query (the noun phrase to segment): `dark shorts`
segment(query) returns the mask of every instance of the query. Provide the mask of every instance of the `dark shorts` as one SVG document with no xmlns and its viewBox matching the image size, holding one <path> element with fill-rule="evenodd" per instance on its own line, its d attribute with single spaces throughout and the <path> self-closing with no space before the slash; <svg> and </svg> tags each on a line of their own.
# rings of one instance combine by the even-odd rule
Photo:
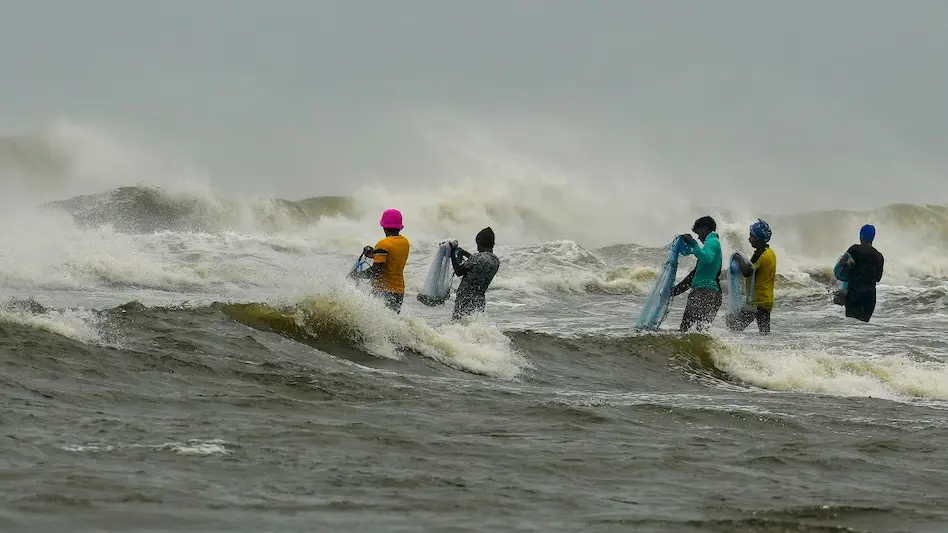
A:
<svg viewBox="0 0 948 533">
<path fill-rule="evenodd" d="M 476 312 L 483 312 L 486 308 L 486 298 L 482 295 L 476 295 L 456 294 L 455 305 L 452 320 L 456 321 L 465 316 L 470 315 Z"/>
<path fill-rule="evenodd" d="M 400 313 L 404 298 L 404 293 L 382 292 L 374 292 L 375 296 L 382 298 L 386 306 L 397 313 Z"/>
<path fill-rule="evenodd" d="M 759 307 L 752 309 L 746 309 L 730 314 L 726 318 L 726 325 L 730 331 L 744 331 L 752 322 L 756 321 L 760 332 L 765 334 L 770 332 L 771 311 Z"/>
<path fill-rule="evenodd" d="M 721 292 L 705 288 L 698 288 L 690 291 L 680 327 L 680 331 L 685 332 L 689 330 L 694 325 L 697 331 L 703 331 L 710 326 L 722 304 L 722 296 Z"/>
<path fill-rule="evenodd" d="M 850 289 L 846 295 L 845 306 L 846 317 L 855 318 L 864 322 L 869 322 L 872 315 L 873 315 L 876 304 L 876 290 L 873 288 L 869 289 Z"/>
</svg>

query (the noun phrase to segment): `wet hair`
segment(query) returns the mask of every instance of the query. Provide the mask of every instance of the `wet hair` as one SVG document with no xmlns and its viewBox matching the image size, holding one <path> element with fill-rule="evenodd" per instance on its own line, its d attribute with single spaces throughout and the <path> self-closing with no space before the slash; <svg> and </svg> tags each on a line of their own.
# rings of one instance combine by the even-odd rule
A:
<svg viewBox="0 0 948 533">
<path fill-rule="evenodd" d="M 694 223 L 692 230 L 695 231 L 699 228 L 705 228 L 712 232 L 716 231 L 716 221 L 712 217 L 708 216 L 704 216 L 697 219 Z"/>
</svg>

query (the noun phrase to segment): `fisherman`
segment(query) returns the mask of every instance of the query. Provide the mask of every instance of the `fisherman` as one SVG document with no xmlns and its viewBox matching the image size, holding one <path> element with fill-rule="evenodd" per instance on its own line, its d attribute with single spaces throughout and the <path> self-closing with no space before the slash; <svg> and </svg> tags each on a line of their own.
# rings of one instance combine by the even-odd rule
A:
<svg viewBox="0 0 948 533">
<path fill-rule="evenodd" d="M 686 332 L 694 325 L 699 332 L 710 326 L 722 304 L 722 293 L 719 280 L 722 267 L 722 253 L 719 239 L 716 233 L 716 222 L 711 216 L 704 216 L 695 221 L 692 230 L 703 244 L 701 247 L 689 233 L 681 236 L 687 246 L 681 255 L 694 255 L 697 260 L 696 268 L 683 280 L 672 289 L 672 297 L 691 289 L 680 327 L 680 332 Z"/>
<path fill-rule="evenodd" d="M 455 274 L 462 279 L 456 291 L 455 306 L 452 317 L 452 321 L 456 321 L 475 312 L 483 312 L 486 307 L 486 291 L 499 269 L 500 261 L 493 251 L 495 244 L 495 236 L 492 228 L 488 227 L 480 231 L 475 237 L 478 253 L 472 255 L 458 246 L 456 241 L 451 243 L 452 250 L 451 259 Z"/>
<path fill-rule="evenodd" d="M 769 244 L 772 235 L 772 231 L 768 223 L 758 218 L 757 222 L 751 225 L 748 241 L 754 249 L 754 253 L 749 261 L 741 255 L 737 255 L 738 265 L 741 273 L 745 278 L 749 278 L 747 285 L 752 307 L 746 308 L 727 316 L 726 324 L 730 331 L 743 331 L 756 320 L 760 334 L 770 334 L 771 313 L 774 303 L 774 289 L 776 277 L 776 256 Z"/>
<path fill-rule="evenodd" d="M 884 256 L 873 245 L 876 232 L 875 227 L 869 223 L 861 228 L 859 236 L 860 243 L 851 246 L 840 260 L 837 267 L 848 265 L 850 273 L 845 298 L 845 317 L 855 318 L 864 322 L 869 322 L 876 306 L 876 286 L 883 276 Z"/>
<path fill-rule="evenodd" d="M 383 212 L 380 223 L 386 237 L 378 242 L 374 248 L 367 246 L 364 250 L 364 256 L 373 258 L 373 265 L 362 272 L 353 272 L 351 276 L 372 280 L 374 295 L 383 299 L 386 306 L 399 314 L 403 303 L 405 290 L 404 271 L 410 251 L 410 241 L 399 232 L 404 228 L 402 214 L 397 209 L 388 209 Z"/>
<path fill-rule="evenodd" d="M 716 232 L 718 225 L 712 217 L 706 216 L 697 219 L 691 229 L 703 244 L 700 247 L 693 237 L 687 233 L 681 236 L 687 246 L 681 255 L 694 255 L 697 260 L 694 270 L 672 289 L 672 297 L 691 289 L 685 311 L 681 318 L 681 332 L 687 332 L 693 325 L 697 331 L 703 331 L 710 326 L 721 307 L 721 266 L 722 262 L 721 243 Z"/>
</svg>

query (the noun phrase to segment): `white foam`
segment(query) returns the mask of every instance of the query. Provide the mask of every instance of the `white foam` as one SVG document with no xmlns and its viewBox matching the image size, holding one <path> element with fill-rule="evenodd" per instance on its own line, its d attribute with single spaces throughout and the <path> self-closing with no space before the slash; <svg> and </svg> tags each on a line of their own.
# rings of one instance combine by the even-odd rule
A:
<svg viewBox="0 0 948 533">
<path fill-rule="evenodd" d="M 876 355 L 845 347 L 789 346 L 778 343 L 763 343 L 731 339 L 723 344 L 717 342 L 711 350 L 711 355 L 716 367 L 743 381 L 770 390 L 811 392 L 842 396 L 870 397 L 901 401 L 917 398 L 948 400 L 948 364 L 936 361 L 924 362 L 914 360 L 907 354 Z"/>
<path fill-rule="evenodd" d="M 41 314 L 33 314 L 25 310 L 10 306 L 0 306 L 0 321 L 18 324 L 43 330 L 76 340 L 85 344 L 117 347 L 114 341 L 107 342 L 101 337 L 100 332 L 102 321 L 93 311 L 85 309 L 69 309 L 59 310 L 51 309 Z"/>
<path fill-rule="evenodd" d="M 398 316 L 386 308 L 380 300 L 345 282 L 328 281 L 330 288 L 310 296 L 309 300 L 298 303 L 298 322 L 303 325 L 331 320 L 355 331 L 358 338 L 353 340 L 365 351 L 375 356 L 399 360 L 403 358 L 402 351 L 409 350 L 447 365 L 468 371 L 505 379 L 515 379 L 529 363 L 514 347 L 498 326 L 483 315 L 457 323 L 444 323 L 450 314 L 450 303 L 440 309 L 445 318 L 430 322 L 412 313 L 413 302 L 407 302 Z"/>
<path fill-rule="evenodd" d="M 528 360 L 516 349 L 498 326 L 490 322 L 486 316 L 482 315 L 463 322 L 445 324 L 439 327 L 432 327 L 427 322 L 414 318 L 407 320 L 409 334 L 401 338 L 404 345 L 445 364 L 474 372 L 504 379 L 513 379 L 518 377 L 523 370 L 530 367 Z"/>
<path fill-rule="evenodd" d="M 168 442 L 161 444 L 112 444 L 92 443 L 80 445 L 64 445 L 60 448 L 68 452 L 82 453 L 108 453 L 118 451 L 141 449 L 155 451 L 169 451 L 181 455 L 205 456 L 218 455 L 229 455 L 233 453 L 227 442 L 217 439 L 206 440 L 196 439 L 191 439 L 186 442 Z"/>
</svg>

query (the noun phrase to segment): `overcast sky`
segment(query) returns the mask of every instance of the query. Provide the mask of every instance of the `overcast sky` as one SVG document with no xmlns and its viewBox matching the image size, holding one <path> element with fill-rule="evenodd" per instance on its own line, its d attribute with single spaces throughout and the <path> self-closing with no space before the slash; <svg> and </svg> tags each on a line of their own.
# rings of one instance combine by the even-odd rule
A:
<svg viewBox="0 0 948 533">
<path fill-rule="evenodd" d="M 461 146 L 486 157 L 520 153 L 581 175 L 583 180 L 662 180 L 699 199 L 701 182 L 708 179 L 774 196 L 768 202 L 813 208 L 908 201 L 948 202 L 948 68 L 948 2 L 936 0 L 695 1 L 495 1 L 139 0 L 28 1 L 0 0 L 0 135 L 18 135 L 64 118 L 160 145 L 194 161 L 235 187 L 294 197 L 339 192 L 380 176 L 400 180 L 448 180 L 466 164 L 443 148 Z"/>
</svg>

